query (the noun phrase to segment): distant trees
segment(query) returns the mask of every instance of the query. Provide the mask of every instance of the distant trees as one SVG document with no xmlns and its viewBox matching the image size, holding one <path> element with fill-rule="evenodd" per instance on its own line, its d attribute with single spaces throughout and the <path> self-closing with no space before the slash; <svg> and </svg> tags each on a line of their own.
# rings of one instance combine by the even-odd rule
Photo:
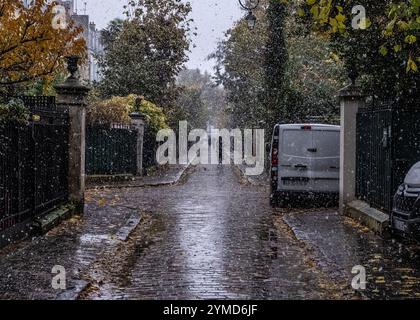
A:
<svg viewBox="0 0 420 320">
<path fill-rule="evenodd" d="M 191 10 L 190 4 L 185 4 L 177 0 L 140 0 L 136 1 L 130 1 L 127 10 L 128 18 L 124 20 L 116 20 L 110 23 L 108 27 L 103 33 L 105 44 L 105 54 L 99 58 L 99 65 L 104 78 L 99 85 L 99 89 L 103 97 L 120 96 L 125 96 L 133 93 L 145 96 L 145 98 L 163 107 L 169 106 L 175 102 L 178 91 L 175 83 L 177 75 L 187 60 L 187 52 L 190 46 L 190 20 L 188 16 Z"/>
<path fill-rule="evenodd" d="M 227 34 L 227 39 L 219 43 L 217 51 L 210 56 L 216 60 L 216 79 L 225 87 L 229 106 L 227 110 L 231 114 L 232 126 L 265 128 L 270 133 L 274 122 L 286 122 L 305 121 L 313 117 L 320 117 L 319 121 L 329 121 L 336 116 L 338 111 L 336 97 L 337 91 L 344 86 L 346 75 L 341 61 L 332 54 L 331 42 L 308 32 L 301 24 L 297 23 L 295 16 L 291 14 L 291 7 L 272 0 L 264 0 L 255 14 L 259 18 L 256 28 L 250 32 L 244 20 L 240 20 Z"/>
<path fill-rule="evenodd" d="M 273 0 L 261 0 L 260 6 L 255 13 L 258 19 L 257 27 L 253 31 L 249 31 L 243 18 L 226 34 L 226 40 L 220 42 L 217 50 L 210 56 L 217 61 L 216 73 L 217 80 L 226 88 L 230 114 L 234 125 L 264 127 L 270 131 L 274 122 L 292 122 L 309 120 L 314 117 L 319 121 L 329 121 L 338 115 L 336 92 L 348 83 L 348 75 L 359 75 L 359 83 L 367 94 L 383 99 L 413 100 L 418 96 L 420 77 L 418 70 L 419 56 L 419 0 L 388 0 L 384 1 L 370 0 L 307 0 L 303 1 Z"/>
<path fill-rule="evenodd" d="M 225 101 L 224 90 L 213 82 L 210 75 L 206 72 L 203 74 L 199 69 L 193 70 L 186 69 L 180 72 L 177 81 L 180 91 L 179 97 L 176 102 L 176 105 L 171 114 L 172 121 L 187 120 L 193 128 L 206 128 L 208 121 L 215 125 L 224 125 L 223 118 Z M 176 127 L 178 123 L 174 123 L 173 126 Z"/>
<path fill-rule="evenodd" d="M 215 52 L 210 55 L 209 59 L 214 59 L 216 63 L 215 72 L 216 83 L 223 86 L 226 92 L 226 97 L 228 104 L 225 111 L 230 117 L 230 126 L 235 127 L 255 126 L 260 124 L 258 122 L 266 120 L 266 113 L 267 109 L 263 102 L 265 98 L 265 45 L 268 40 L 267 31 L 267 21 L 263 10 L 265 2 L 261 8 L 255 13 L 258 18 L 258 22 L 254 30 L 250 31 L 245 21 L 243 20 L 238 21 L 234 27 L 226 32 L 226 38 L 219 43 Z"/>
</svg>

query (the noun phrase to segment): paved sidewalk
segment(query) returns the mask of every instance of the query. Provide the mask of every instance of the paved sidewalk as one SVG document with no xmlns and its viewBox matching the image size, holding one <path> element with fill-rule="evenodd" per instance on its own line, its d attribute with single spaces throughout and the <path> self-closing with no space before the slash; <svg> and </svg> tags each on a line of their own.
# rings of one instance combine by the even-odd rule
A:
<svg viewBox="0 0 420 320">
<path fill-rule="evenodd" d="M 331 209 L 306 210 L 286 210 L 279 218 L 288 224 L 297 238 L 305 243 L 310 249 L 317 263 L 325 273 L 329 274 L 334 280 L 345 279 L 350 283 L 353 276 L 350 272 L 354 266 L 359 265 L 366 267 L 367 277 L 367 290 L 360 292 L 365 297 L 371 299 L 420 299 L 420 271 L 418 267 L 420 258 L 420 247 L 417 243 L 399 239 L 392 239 L 388 240 L 380 238 L 350 218 L 344 217 Z"/>
<path fill-rule="evenodd" d="M 173 165 L 165 167 L 165 169 L 152 176 L 146 176 L 138 179 L 129 185 L 131 187 L 151 186 L 155 186 L 172 185 L 178 183 L 182 176 L 189 167 L 189 165 Z"/>
<path fill-rule="evenodd" d="M 142 187 L 155 187 L 169 185 L 173 185 L 179 182 L 179 181 L 185 172 L 190 166 L 190 164 L 185 165 L 169 165 L 161 167 L 155 172 L 151 176 L 133 177 L 128 178 L 125 180 L 120 180 L 100 182 L 98 183 L 93 182 L 89 182 L 87 186 L 88 189 L 94 189 L 99 187 L 104 188 L 119 188 Z"/>
</svg>

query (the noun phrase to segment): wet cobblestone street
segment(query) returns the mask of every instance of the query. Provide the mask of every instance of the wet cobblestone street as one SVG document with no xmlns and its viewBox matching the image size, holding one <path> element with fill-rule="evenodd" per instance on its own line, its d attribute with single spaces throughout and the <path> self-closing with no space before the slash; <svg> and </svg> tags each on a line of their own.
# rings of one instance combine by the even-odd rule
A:
<svg viewBox="0 0 420 320">
<path fill-rule="evenodd" d="M 327 296 L 329 290 L 327 284 L 321 289 L 324 278 L 307 260 L 305 251 L 291 235 L 279 232 L 273 222 L 272 210 L 269 206 L 266 194 L 258 188 L 241 185 L 230 167 L 198 167 L 185 184 L 174 188 L 126 190 L 121 193 L 122 202 L 129 204 L 137 203 L 138 208 L 153 211 L 152 219 L 157 227 L 152 229 L 147 246 L 141 241 L 141 246 L 134 249 L 129 259 L 134 260 L 129 270 L 120 270 L 120 275 L 112 272 L 99 281 L 103 283 L 110 279 L 110 283 L 89 295 L 89 298 L 150 299 L 158 298 L 167 299 L 251 299 L 323 298 Z M 105 193 L 101 197 L 112 196 Z"/>
<path fill-rule="evenodd" d="M 71 219 L 42 237 L 4 249 L 0 254 L 0 298 L 7 299 L 259 299 L 349 299 L 372 298 L 417 298 L 420 291 L 417 246 L 392 240 L 383 240 L 361 227 L 351 220 L 338 215 L 334 209 L 274 209 L 269 206 L 268 191 L 265 186 L 245 183 L 233 166 L 201 166 L 190 169 L 179 184 L 170 186 L 135 188 L 90 190 L 87 194 L 85 216 Z M 351 289 L 352 268 L 357 265 L 365 265 L 368 276 L 367 290 L 360 293 Z M 62 264 L 67 270 L 67 290 L 63 291 L 51 289 L 51 267 Z M 126 240 L 118 238 L 127 222 L 132 216 L 142 218 Z"/>
</svg>

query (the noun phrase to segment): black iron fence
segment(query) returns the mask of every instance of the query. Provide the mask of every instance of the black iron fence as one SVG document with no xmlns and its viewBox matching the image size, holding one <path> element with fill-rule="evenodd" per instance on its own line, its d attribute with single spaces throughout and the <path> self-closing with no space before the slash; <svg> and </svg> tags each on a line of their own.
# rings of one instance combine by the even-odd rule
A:
<svg viewBox="0 0 420 320">
<path fill-rule="evenodd" d="M 357 115 L 357 141 L 356 192 L 358 198 L 367 202 L 372 206 L 389 214 L 392 209 L 392 199 L 398 187 L 404 180 L 405 176 L 412 165 L 420 160 L 420 111 L 417 104 L 388 103 L 384 104 L 373 103 L 369 106 L 360 110 Z"/>
<path fill-rule="evenodd" d="M 111 127 L 97 126 L 92 126 L 87 128 L 86 139 L 86 174 L 91 175 L 102 175 L 131 174 L 136 175 L 137 171 L 137 140 L 138 132 L 127 125 L 115 125 Z"/>
<path fill-rule="evenodd" d="M 32 121 L 27 124 L 8 123 L 0 125 L 0 232 L 33 217 L 52 209 L 68 200 L 68 113 L 64 110 L 56 110 L 55 105 L 55 99 L 48 97 L 21 97 L 33 115 L 37 115 L 36 122 Z"/>
</svg>

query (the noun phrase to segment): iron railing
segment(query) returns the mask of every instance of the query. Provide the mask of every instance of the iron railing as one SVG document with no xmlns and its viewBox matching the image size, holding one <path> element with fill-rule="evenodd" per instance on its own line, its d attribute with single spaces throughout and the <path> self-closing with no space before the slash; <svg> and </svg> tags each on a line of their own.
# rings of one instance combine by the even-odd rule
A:
<svg viewBox="0 0 420 320">
<path fill-rule="evenodd" d="M 61 110 L 56 110 L 53 98 L 34 98 L 30 99 L 22 99 L 33 114 L 41 115 L 38 122 L 31 122 L 27 124 L 7 123 L 0 125 L 0 232 L 17 224 L 46 212 L 68 201 L 68 128 L 68 114 Z"/>
<path fill-rule="evenodd" d="M 125 125 L 113 125 L 112 127 L 98 126 L 92 126 L 87 128 L 86 141 L 86 173 L 89 175 L 103 175 L 130 174 L 136 175 L 137 171 L 137 138 L 138 132 Z"/>
<path fill-rule="evenodd" d="M 387 213 L 391 213 L 393 197 L 398 187 L 404 180 L 405 176 L 412 165 L 420 160 L 420 111 L 417 104 L 404 104 L 395 102 L 381 103 L 374 102 L 369 106 L 358 111 L 357 117 L 356 176 L 356 193 L 358 198 L 367 202 L 373 207 L 381 210 Z"/>
</svg>

